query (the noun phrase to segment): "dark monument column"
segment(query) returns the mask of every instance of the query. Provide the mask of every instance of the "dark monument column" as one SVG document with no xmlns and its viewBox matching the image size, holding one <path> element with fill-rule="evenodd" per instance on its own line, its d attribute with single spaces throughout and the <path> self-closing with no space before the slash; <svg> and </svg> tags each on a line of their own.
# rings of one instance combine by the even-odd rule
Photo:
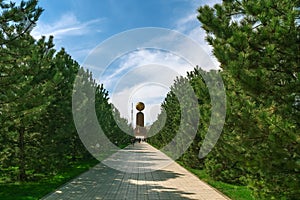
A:
<svg viewBox="0 0 300 200">
<path fill-rule="evenodd" d="M 138 112 L 136 116 L 136 125 L 140 127 L 144 127 L 144 114 L 142 112 Z"/>
<path fill-rule="evenodd" d="M 139 111 L 136 116 L 136 128 L 135 135 L 138 136 L 142 136 L 146 137 L 146 129 L 144 127 L 144 114 L 140 111 L 144 110 L 145 106 L 144 103 L 140 102 L 138 102 L 136 106 L 136 109 Z"/>
</svg>

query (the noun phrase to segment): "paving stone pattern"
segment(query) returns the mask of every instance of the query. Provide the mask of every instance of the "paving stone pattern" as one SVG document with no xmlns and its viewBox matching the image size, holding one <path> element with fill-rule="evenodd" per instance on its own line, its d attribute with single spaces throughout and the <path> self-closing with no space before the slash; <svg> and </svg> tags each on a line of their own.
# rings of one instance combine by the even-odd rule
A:
<svg viewBox="0 0 300 200">
<path fill-rule="evenodd" d="M 43 200 L 132 200 L 220 200 L 230 199 L 215 189 L 200 180 L 195 176 L 179 165 L 164 154 L 147 143 L 138 143 L 133 146 L 131 145 L 111 156 L 98 165 L 57 189 L 56 191 L 44 197 Z"/>
</svg>

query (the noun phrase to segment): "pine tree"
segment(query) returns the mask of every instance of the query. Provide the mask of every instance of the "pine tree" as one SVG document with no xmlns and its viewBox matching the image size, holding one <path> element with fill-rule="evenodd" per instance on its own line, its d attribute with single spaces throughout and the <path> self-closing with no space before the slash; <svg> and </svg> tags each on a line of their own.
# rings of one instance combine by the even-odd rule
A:
<svg viewBox="0 0 300 200">
<path fill-rule="evenodd" d="M 83 159 L 92 159 L 91 154 L 87 151 L 78 134 L 73 120 L 72 105 L 77 103 L 83 107 L 88 102 L 96 108 L 99 123 L 103 126 L 111 142 L 123 147 L 129 143 L 130 137 L 121 130 L 115 120 L 124 127 L 130 129 L 126 120 L 122 119 L 119 112 L 108 101 L 108 92 L 94 80 L 91 73 L 82 67 L 63 49 L 57 52 L 54 48 L 53 37 L 43 37 L 37 41 L 29 34 L 43 10 L 37 6 L 37 1 L 33 0 L 26 2 L 22 1 L 18 7 L 15 3 L 6 3 L 0 0 L 0 118 L 0 181 L 34 181 L 54 175 L 66 167 L 70 167 L 75 163 Z M 78 76 L 83 92 L 78 101 L 72 102 L 72 98 L 75 81 Z M 80 122 L 87 126 L 91 125 L 86 115 L 81 115 Z M 92 99 L 89 92 L 95 90 L 96 102 Z"/>
<path fill-rule="evenodd" d="M 26 170 L 28 149 L 27 144 L 34 134 L 28 135 L 29 130 L 33 129 L 33 122 L 47 105 L 47 100 L 43 95 L 46 84 L 43 79 L 42 75 L 36 74 L 38 68 L 43 66 L 38 66 L 32 69 L 32 64 L 36 62 L 34 59 L 37 55 L 35 49 L 35 40 L 29 34 L 32 28 L 43 10 L 37 7 L 37 1 L 21 2 L 19 7 L 13 3 L 6 4 L 2 0 L 0 4 L 2 11 L 0 18 L 1 23 L 0 38 L 0 50 L 1 58 L 0 62 L 1 70 L 1 77 L 0 81 L 1 89 L 0 91 L 1 95 L 1 125 L 3 146 L 1 150 L 4 154 L 2 158 L 3 164 L 2 168 L 6 168 L 5 164 L 10 163 L 18 168 L 18 179 L 24 182 L 27 178 Z M 31 102 L 23 102 L 30 98 Z M 13 151 L 14 147 L 17 151 Z M 9 144 L 10 146 L 4 145 Z"/>
<path fill-rule="evenodd" d="M 233 81 L 228 80 L 226 84 L 233 84 L 229 92 L 232 103 L 231 109 L 236 108 L 230 116 L 228 124 L 235 125 L 230 129 L 234 133 L 224 132 L 227 137 L 227 143 L 232 143 L 232 148 L 237 148 L 237 156 L 235 160 L 231 159 L 230 163 L 237 163 L 239 170 L 243 170 L 242 174 L 246 173 L 248 178 L 247 182 L 253 189 L 258 198 L 275 199 L 295 199 L 299 194 L 299 162 L 300 158 L 299 145 L 299 112 L 295 111 L 295 99 L 300 95 L 299 66 L 299 10 L 300 2 L 287 0 L 277 1 L 268 0 L 256 1 L 247 1 L 232 0 L 223 1 L 222 5 L 217 4 L 212 8 L 205 6 L 199 9 L 199 19 L 207 33 L 207 40 L 213 47 L 214 54 L 220 62 L 223 70 Z M 229 158 L 228 154 L 224 151 L 218 159 Z M 234 86 L 238 87 L 241 91 L 235 91 Z M 238 100 L 234 95 L 242 97 Z"/>
</svg>

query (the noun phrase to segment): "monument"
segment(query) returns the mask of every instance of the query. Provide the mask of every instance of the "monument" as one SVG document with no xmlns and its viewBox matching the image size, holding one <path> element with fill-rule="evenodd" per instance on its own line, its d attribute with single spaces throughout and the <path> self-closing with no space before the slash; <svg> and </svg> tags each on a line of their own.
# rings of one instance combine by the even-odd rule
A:
<svg viewBox="0 0 300 200">
<path fill-rule="evenodd" d="M 138 138 L 146 138 L 146 128 L 144 126 L 144 113 L 142 112 L 145 108 L 145 106 L 143 102 L 139 102 L 136 104 L 136 108 L 139 112 L 136 115 L 136 120 L 135 137 Z"/>
</svg>

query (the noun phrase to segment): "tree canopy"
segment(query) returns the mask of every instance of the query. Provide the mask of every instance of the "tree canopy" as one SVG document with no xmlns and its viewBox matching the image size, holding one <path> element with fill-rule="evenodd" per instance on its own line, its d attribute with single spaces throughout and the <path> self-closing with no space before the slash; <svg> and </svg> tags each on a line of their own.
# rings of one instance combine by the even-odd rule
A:
<svg viewBox="0 0 300 200">
<path fill-rule="evenodd" d="M 74 80 L 78 73 L 82 76 L 82 81 L 95 89 L 97 100 L 95 104 L 98 113 L 103 113 L 98 115 L 98 120 L 104 128 L 110 140 L 114 142 L 119 141 L 118 146 L 123 146 L 129 143 L 130 137 L 117 126 L 114 116 L 118 117 L 119 121 L 129 128 L 127 121 L 122 119 L 117 111 L 109 102 L 108 92 L 94 80 L 91 73 L 82 67 L 63 49 L 58 51 L 54 48 L 53 37 L 46 38 L 42 37 L 38 40 L 34 39 L 31 32 L 43 10 L 38 5 L 38 1 L 34 0 L 28 1 L 21 1 L 19 5 L 0 0 L 0 111 L 0 182 L 25 181 L 39 180 L 46 177 L 54 175 L 62 169 L 79 160 L 92 158 L 81 142 L 74 124 L 72 113 L 72 97 Z"/>
<path fill-rule="evenodd" d="M 223 78 L 226 89 L 227 101 L 227 115 L 222 134 L 218 142 L 208 156 L 203 159 L 198 159 L 196 155 L 201 147 L 207 128 L 211 111 L 210 98 L 202 78 L 197 69 L 189 73 L 186 79 L 197 93 L 199 110 L 201 111 L 200 126 L 194 141 L 187 152 L 180 159 L 186 165 L 205 169 L 212 178 L 230 183 L 248 185 L 257 199 L 297 199 L 300 195 L 299 191 L 300 169 L 300 144 L 299 125 L 300 113 L 299 108 L 300 86 L 299 22 L 300 2 L 287 0 L 278 1 L 268 0 L 255 1 L 233 0 L 224 0 L 223 2 L 212 7 L 206 6 L 200 7 L 198 19 L 206 33 L 207 42 L 213 47 L 213 53 L 220 63 L 220 73 Z M 151 138 L 149 142 L 158 147 L 164 146 L 167 141 L 171 141 L 173 136 L 169 133 L 176 132 L 177 122 L 180 118 L 179 106 L 172 94 L 172 87 L 162 106 L 168 122 L 165 126 L 158 121 L 153 124 L 153 131 L 159 127 L 159 133 Z"/>
</svg>

